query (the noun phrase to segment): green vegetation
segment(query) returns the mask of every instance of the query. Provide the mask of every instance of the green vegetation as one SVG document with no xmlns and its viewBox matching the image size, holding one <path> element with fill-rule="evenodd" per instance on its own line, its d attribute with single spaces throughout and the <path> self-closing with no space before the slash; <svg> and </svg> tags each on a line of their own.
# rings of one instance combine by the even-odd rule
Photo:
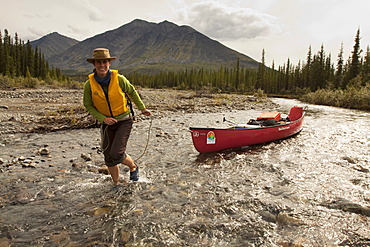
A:
<svg viewBox="0 0 370 247">
<path fill-rule="evenodd" d="M 20 39 L 16 32 L 14 39 L 9 35 L 7 30 L 4 30 L 4 37 L 0 31 L 0 87 L 21 87 L 34 88 L 40 85 L 52 86 L 55 87 L 64 86 L 73 87 L 77 85 L 77 83 L 73 82 L 61 73 L 60 69 L 54 67 L 50 68 L 48 62 L 44 59 L 44 55 L 37 48 L 33 49 L 28 40 L 26 43 Z"/>
<path fill-rule="evenodd" d="M 360 48 L 360 29 L 356 34 L 354 47 L 350 58 L 345 62 L 343 58 L 343 44 L 339 52 L 336 68 L 334 65 L 330 54 L 326 55 L 322 44 L 320 51 L 313 55 L 310 46 L 305 62 L 299 62 L 297 66 L 292 65 L 289 58 L 284 66 L 275 67 L 274 62 L 270 68 L 265 65 L 265 54 L 262 50 L 262 59 L 258 70 L 244 68 L 239 66 L 239 60 L 233 68 L 226 67 L 222 67 L 217 70 L 213 70 L 200 68 L 174 72 L 161 72 L 157 74 L 132 74 L 128 76 L 131 81 L 144 87 L 159 88 L 173 88 L 195 90 L 207 90 L 213 92 L 226 92 L 253 93 L 259 90 L 263 90 L 263 93 L 270 95 L 292 95 L 309 103 L 324 104 L 358 109 L 369 110 L 370 106 L 369 96 L 370 94 L 369 86 L 370 80 L 370 50 L 368 46 L 365 56 L 361 57 L 362 50 Z"/>
<path fill-rule="evenodd" d="M 355 38 L 355 43 L 350 56 L 346 62 L 343 57 L 343 45 L 341 46 L 335 67 L 330 54 L 326 55 L 323 44 L 319 52 L 313 54 L 310 46 L 307 54 L 306 61 L 293 65 L 288 58 L 286 64 L 275 68 L 274 61 L 271 67 L 266 66 L 264 49 L 262 53 L 262 58 L 258 69 L 250 69 L 240 66 L 239 59 L 232 67 L 223 66 L 217 69 L 207 68 L 200 66 L 196 68 L 187 68 L 183 70 L 169 71 L 162 71 L 155 74 L 147 73 L 134 73 L 127 75 L 130 81 L 139 86 L 153 88 L 171 88 L 220 93 L 243 93 L 287 96 L 291 95 L 309 103 L 330 105 L 355 109 L 370 110 L 370 49 L 368 45 L 365 55 L 361 56 L 362 51 L 360 47 L 360 30 L 358 29 Z M 50 68 L 42 53 L 32 48 L 29 42 L 25 43 L 18 38 L 17 33 L 13 41 L 6 29 L 3 38 L 0 32 L 0 87 L 24 87 L 33 88 L 38 86 L 67 87 L 81 87 L 83 83 L 74 81 L 63 75 L 58 68 Z M 86 77 L 76 76 L 74 80 L 85 81 Z"/>
<path fill-rule="evenodd" d="M 353 86 L 347 88 L 346 90 L 340 89 L 331 90 L 327 89 L 320 89 L 315 92 L 312 92 L 302 96 L 302 100 L 308 102 L 315 104 L 318 104 L 334 106 L 346 108 L 350 108 L 363 110 L 370 111 L 370 83 L 367 83 L 367 85 L 363 87 L 359 87 Z"/>
</svg>

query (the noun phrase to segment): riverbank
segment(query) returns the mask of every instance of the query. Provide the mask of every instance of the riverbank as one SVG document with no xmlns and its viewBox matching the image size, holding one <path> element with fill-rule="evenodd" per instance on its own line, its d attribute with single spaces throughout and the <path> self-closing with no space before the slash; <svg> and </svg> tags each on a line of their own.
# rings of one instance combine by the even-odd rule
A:
<svg viewBox="0 0 370 247">
<path fill-rule="evenodd" d="M 82 104 L 82 89 L 18 89 L 16 90 L 0 90 L 0 134 L 11 133 L 39 133 L 70 129 L 77 129 L 94 127 L 96 123 L 94 119 L 88 115 Z M 165 89 L 161 90 L 147 89 L 140 89 L 139 91 L 146 107 L 154 113 L 154 118 L 170 114 L 171 112 L 186 113 L 211 113 L 238 110 L 258 109 L 266 110 L 276 107 L 270 99 L 253 96 L 234 94 L 212 94 L 205 92 L 199 92 Z M 136 113 L 139 113 L 136 108 Z"/>
</svg>

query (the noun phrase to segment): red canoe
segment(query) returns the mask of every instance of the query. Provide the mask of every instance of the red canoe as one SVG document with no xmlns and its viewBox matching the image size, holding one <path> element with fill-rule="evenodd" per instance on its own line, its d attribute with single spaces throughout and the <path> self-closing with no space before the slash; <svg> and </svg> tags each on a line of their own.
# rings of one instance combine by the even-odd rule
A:
<svg viewBox="0 0 370 247">
<path fill-rule="evenodd" d="M 190 127 L 193 143 L 197 151 L 201 153 L 212 152 L 228 149 L 254 145 L 273 141 L 286 138 L 300 132 L 302 127 L 305 111 L 303 107 L 295 106 L 290 109 L 290 112 L 287 118 L 283 120 L 276 118 L 280 118 L 280 113 L 274 112 L 268 113 L 264 113 L 254 121 L 254 125 L 250 124 L 241 124 L 227 128 L 202 128 Z M 268 126 L 256 125 L 255 124 L 261 123 L 261 116 L 264 118 L 269 118 L 273 120 L 272 125 Z"/>
</svg>

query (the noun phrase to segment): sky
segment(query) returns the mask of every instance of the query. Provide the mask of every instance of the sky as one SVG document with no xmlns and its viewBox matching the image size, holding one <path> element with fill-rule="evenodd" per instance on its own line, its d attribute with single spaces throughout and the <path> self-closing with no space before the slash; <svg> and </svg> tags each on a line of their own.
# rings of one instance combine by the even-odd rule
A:
<svg viewBox="0 0 370 247">
<path fill-rule="evenodd" d="M 0 17 L 0 29 L 3 34 L 5 28 L 13 38 L 15 33 L 23 40 L 35 40 L 53 32 L 81 41 L 107 31 L 115 29 L 136 19 L 140 19 L 156 23 L 166 20 L 179 25 L 188 25 L 212 39 L 216 40 L 230 48 L 251 57 L 260 62 L 262 58 L 262 49 L 265 53 L 265 64 L 270 67 L 274 63 L 275 67 L 286 64 L 288 59 L 295 65 L 300 61 L 305 61 L 310 46 L 313 54 L 317 54 L 323 45 L 326 55 L 331 55 L 332 61 L 336 62 L 342 43 L 344 52 L 344 58 L 348 59 L 353 49 L 356 32 L 360 29 L 361 47 L 365 52 L 370 43 L 370 0 L 134 0 L 112 0 L 108 1 L 94 0 L 0 0 L 0 5 L 2 9 Z"/>
</svg>

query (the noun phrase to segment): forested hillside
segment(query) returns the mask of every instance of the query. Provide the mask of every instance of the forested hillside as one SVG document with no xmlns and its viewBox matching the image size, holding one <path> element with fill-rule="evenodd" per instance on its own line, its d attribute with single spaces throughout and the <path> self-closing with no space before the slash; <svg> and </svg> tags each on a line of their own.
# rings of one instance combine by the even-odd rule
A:
<svg viewBox="0 0 370 247">
<path fill-rule="evenodd" d="M 18 37 L 17 32 L 13 38 L 11 37 L 6 29 L 4 31 L 4 36 L 0 31 L 0 75 L 3 75 L 0 85 L 5 84 L 4 75 L 9 79 L 19 78 L 17 79 L 23 82 L 24 86 L 33 87 L 37 84 L 36 78 L 45 81 L 50 84 L 52 84 L 54 80 L 59 81 L 66 80 L 59 69 L 54 67 L 50 68 L 48 63 L 45 59 L 43 54 L 37 49 L 33 49 L 29 41 L 25 42 Z"/>
<path fill-rule="evenodd" d="M 207 90 L 213 92 L 223 92 L 254 93 L 258 91 L 271 95 L 293 95 L 311 103 L 320 104 L 326 104 L 343 107 L 370 110 L 370 49 L 368 45 L 365 52 L 360 47 L 360 30 L 357 30 L 351 55 L 346 61 L 343 56 L 343 45 L 340 50 L 335 63 L 333 58 L 325 53 L 323 45 L 317 53 L 313 53 L 310 46 L 307 55 L 306 60 L 294 65 L 288 59 L 286 64 L 277 67 L 273 64 L 269 68 L 265 63 L 265 55 L 263 50 L 261 61 L 257 70 L 240 66 L 239 60 L 235 60 L 235 65 L 230 67 L 222 66 L 216 70 L 199 67 L 180 71 L 165 71 L 155 74 L 132 73 L 126 76 L 136 85 L 154 88 L 171 88 L 197 90 Z M 50 68 L 42 53 L 37 48 L 33 49 L 29 42 L 22 41 L 16 33 L 13 39 L 5 29 L 3 37 L 0 31 L 0 86 L 12 84 L 18 86 L 35 87 L 40 81 L 46 85 L 56 85 L 55 81 L 61 82 L 65 86 L 76 85 L 65 77 L 58 68 Z M 85 74 L 80 81 L 85 81 Z"/>
<path fill-rule="evenodd" d="M 365 53 L 360 49 L 360 30 L 357 30 L 353 48 L 351 55 L 346 61 L 343 56 L 343 44 L 337 57 L 336 66 L 333 58 L 325 53 L 323 44 L 320 50 L 314 54 L 309 46 L 306 60 L 294 65 L 288 59 L 286 64 L 276 67 L 273 62 L 270 68 L 265 63 L 265 55 L 263 50 L 261 61 L 258 70 L 252 69 L 247 69 L 240 66 L 237 60 L 234 67 L 221 67 L 217 70 L 210 70 L 199 68 L 177 72 L 164 72 L 154 75 L 132 74 L 129 76 L 132 81 L 145 87 L 163 88 L 164 87 L 175 87 L 181 89 L 201 90 L 206 88 L 218 92 L 229 92 L 252 93 L 262 89 L 264 93 L 272 95 L 295 95 L 292 97 L 299 97 L 303 95 L 302 99 L 312 103 L 321 104 L 327 104 L 342 107 L 370 110 L 370 49 L 368 45 Z"/>
<path fill-rule="evenodd" d="M 344 61 L 342 48 L 338 56 L 337 66 L 335 68 L 333 60 L 330 55 L 325 54 L 324 46 L 315 54 L 309 49 L 306 61 L 293 65 L 288 59 L 286 64 L 277 67 L 273 64 L 269 68 L 265 63 L 264 51 L 262 51 L 262 58 L 258 70 L 242 68 L 236 60 L 234 67 L 221 67 L 217 70 L 209 70 L 202 68 L 197 68 L 176 72 L 164 72 L 153 75 L 132 74 L 131 78 L 139 83 L 143 86 L 154 87 L 175 87 L 198 90 L 204 87 L 213 88 L 224 91 L 235 92 L 252 92 L 258 89 L 262 89 L 265 93 L 274 94 L 293 94 L 305 92 L 310 92 L 325 88 L 336 89 L 344 89 L 349 85 L 365 86 L 370 78 L 370 51 L 368 46 L 365 56 L 361 58 L 360 39 L 358 30 L 356 37 L 352 55 L 347 61 Z"/>
</svg>

